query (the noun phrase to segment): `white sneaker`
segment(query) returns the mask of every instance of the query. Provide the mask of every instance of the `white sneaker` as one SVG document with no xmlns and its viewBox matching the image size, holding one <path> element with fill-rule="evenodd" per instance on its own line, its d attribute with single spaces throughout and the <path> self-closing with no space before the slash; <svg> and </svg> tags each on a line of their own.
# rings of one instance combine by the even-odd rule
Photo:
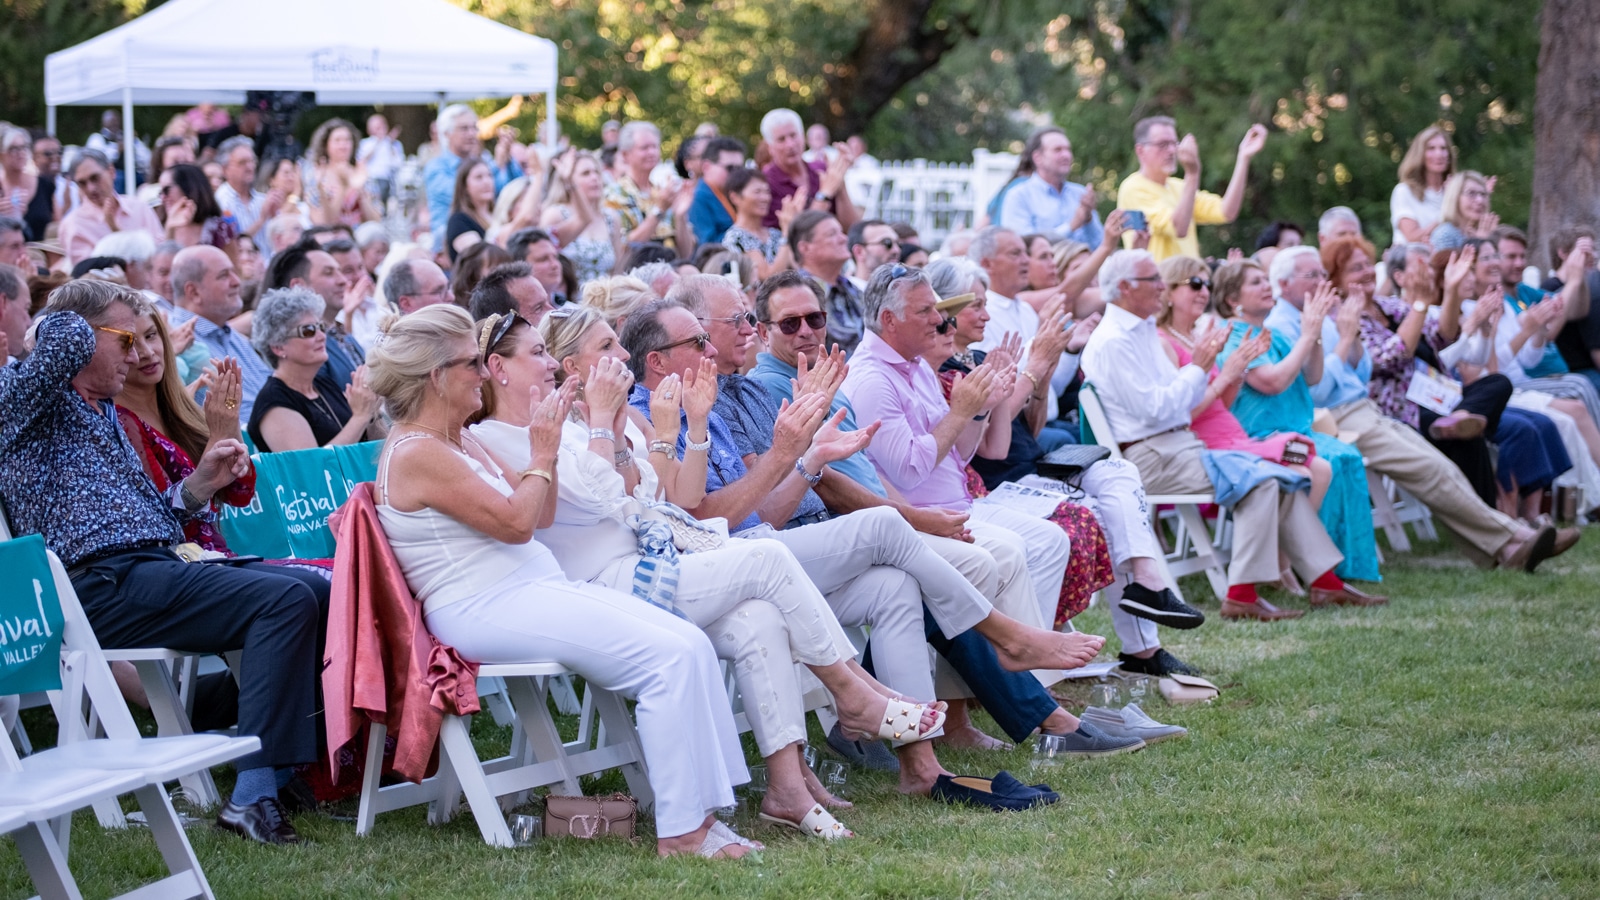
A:
<svg viewBox="0 0 1600 900">
<path fill-rule="evenodd" d="M 1150 717 L 1136 704 L 1131 704 L 1119 710 L 1094 707 L 1088 707 L 1082 717 L 1103 731 L 1118 736 L 1137 737 L 1150 744 L 1187 735 L 1187 729 L 1181 726 L 1163 724 Z"/>
</svg>

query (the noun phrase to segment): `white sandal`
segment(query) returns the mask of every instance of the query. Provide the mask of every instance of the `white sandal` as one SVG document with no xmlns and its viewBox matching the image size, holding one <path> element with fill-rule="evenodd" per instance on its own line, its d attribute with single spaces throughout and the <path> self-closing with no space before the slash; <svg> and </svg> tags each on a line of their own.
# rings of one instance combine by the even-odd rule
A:
<svg viewBox="0 0 1600 900">
<path fill-rule="evenodd" d="M 764 850 L 764 845 L 749 840 L 739 835 L 721 821 L 714 821 L 697 853 L 704 858 L 717 858 L 717 854 L 727 847 L 736 845 L 753 850 Z"/>
<path fill-rule="evenodd" d="M 815 804 L 798 823 L 764 813 L 759 814 L 760 820 L 790 828 L 812 837 L 830 841 L 854 837 L 854 833 L 848 829 L 819 804 Z"/>
<path fill-rule="evenodd" d="M 923 712 L 931 708 L 927 705 L 919 703 L 914 704 L 905 701 L 890 699 L 884 714 L 883 724 L 879 726 L 876 737 L 902 744 L 910 743 L 926 739 L 932 732 L 940 730 L 946 720 L 946 713 L 936 709 L 932 710 L 936 721 L 924 730 L 920 724 Z"/>
</svg>

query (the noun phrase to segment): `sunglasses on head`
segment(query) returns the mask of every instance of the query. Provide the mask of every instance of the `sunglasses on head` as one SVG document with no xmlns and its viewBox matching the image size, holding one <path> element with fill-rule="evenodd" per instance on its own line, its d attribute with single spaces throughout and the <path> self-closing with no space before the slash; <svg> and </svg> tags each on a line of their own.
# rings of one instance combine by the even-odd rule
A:
<svg viewBox="0 0 1600 900">
<path fill-rule="evenodd" d="M 790 316 L 773 323 L 782 334 L 791 336 L 797 333 L 802 322 L 813 331 L 821 331 L 826 327 L 827 317 L 825 311 L 817 311 L 801 316 Z"/>
<path fill-rule="evenodd" d="M 294 331 L 294 335 L 301 338 L 310 338 L 319 333 L 325 333 L 327 329 L 326 325 L 320 322 L 308 323 L 297 326 Z"/>
<path fill-rule="evenodd" d="M 657 348 L 652 352 L 667 352 L 678 347 L 691 343 L 695 344 L 697 350 L 703 353 L 710 342 L 710 336 L 703 332 Z"/>
<path fill-rule="evenodd" d="M 487 339 L 482 346 L 482 356 L 486 357 L 490 349 L 498 345 L 507 335 L 513 326 L 519 321 L 526 321 L 517 313 L 513 312 L 499 317 L 485 335 Z"/>
</svg>

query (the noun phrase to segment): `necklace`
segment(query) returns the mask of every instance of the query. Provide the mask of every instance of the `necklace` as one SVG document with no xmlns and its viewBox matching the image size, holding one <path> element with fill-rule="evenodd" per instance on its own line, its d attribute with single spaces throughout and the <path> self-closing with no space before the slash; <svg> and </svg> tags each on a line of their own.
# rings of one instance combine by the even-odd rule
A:
<svg viewBox="0 0 1600 900">
<path fill-rule="evenodd" d="M 1194 346 L 1192 338 L 1182 334 L 1170 327 L 1164 327 L 1163 331 L 1188 349 L 1193 350 Z"/>
<path fill-rule="evenodd" d="M 455 446 L 457 450 L 464 453 L 464 448 L 459 439 L 452 439 L 447 432 L 436 429 L 418 422 L 402 422 L 397 424 L 422 429 L 435 435 L 447 443 Z"/>
<path fill-rule="evenodd" d="M 334 410 L 324 397 L 320 394 L 312 399 L 320 409 L 327 413 L 330 419 L 342 428 L 344 423 L 340 421 L 338 416 Z"/>
</svg>

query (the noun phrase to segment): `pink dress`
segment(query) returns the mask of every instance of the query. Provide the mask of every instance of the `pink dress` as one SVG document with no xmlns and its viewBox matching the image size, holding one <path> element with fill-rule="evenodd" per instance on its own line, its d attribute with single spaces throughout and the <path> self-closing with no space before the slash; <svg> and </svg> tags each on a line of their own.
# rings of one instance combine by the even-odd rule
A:
<svg viewBox="0 0 1600 900">
<path fill-rule="evenodd" d="M 1193 415 L 1191 429 L 1207 448 L 1213 450 L 1234 450 L 1252 453 L 1272 462 L 1282 462 L 1285 444 L 1292 439 L 1299 439 L 1308 446 L 1307 460 L 1315 456 L 1314 442 L 1306 436 L 1288 432 L 1277 433 L 1260 440 L 1249 437 L 1238 420 L 1222 402 L 1214 401 L 1198 413 Z M 1176 353 L 1179 367 L 1192 363 L 1192 353 L 1163 330 L 1161 337 Z M 1214 381 L 1219 371 L 1214 365 L 1208 375 L 1208 381 Z"/>
</svg>

